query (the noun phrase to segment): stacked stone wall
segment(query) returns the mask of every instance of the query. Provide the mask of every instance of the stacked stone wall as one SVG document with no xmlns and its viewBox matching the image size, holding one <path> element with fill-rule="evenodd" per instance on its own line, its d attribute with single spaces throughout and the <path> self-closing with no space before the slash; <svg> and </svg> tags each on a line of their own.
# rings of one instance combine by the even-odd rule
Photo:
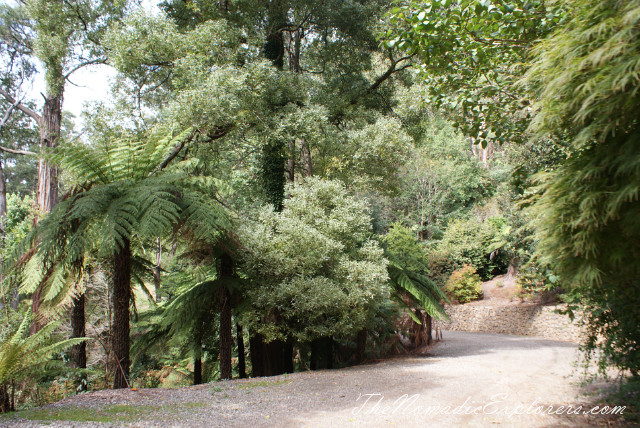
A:
<svg viewBox="0 0 640 428">
<path fill-rule="evenodd" d="M 438 327 L 443 330 L 450 330 L 472 332 L 481 332 L 539 337 L 555 340 L 575 342 L 579 343 L 583 333 L 576 321 L 572 323 L 568 316 L 557 312 L 566 309 L 566 305 L 549 306 L 531 305 L 480 305 L 469 304 L 465 305 L 446 305 L 446 311 L 451 321 L 437 321 Z"/>
</svg>

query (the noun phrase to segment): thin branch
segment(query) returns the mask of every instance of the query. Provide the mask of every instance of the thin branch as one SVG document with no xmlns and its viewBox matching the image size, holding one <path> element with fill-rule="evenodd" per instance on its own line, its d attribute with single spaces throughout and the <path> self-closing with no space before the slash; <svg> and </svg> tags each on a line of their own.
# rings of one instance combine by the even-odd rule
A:
<svg viewBox="0 0 640 428">
<path fill-rule="evenodd" d="M 351 105 L 356 104 L 359 98 L 365 95 L 369 94 L 373 92 L 385 81 L 393 74 L 407 68 L 412 64 L 408 64 L 402 67 L 398 68 L 398 64 L 413 57 L 415 55 L 409 55 L 399 59 L 396 61 L 390 55 L 391 64 L 385 72 L 365 91 L 353 99 L 351 101 Z"/>
<path fill-rule="evenodd" d="M 106 64 L 107 62 L 107 58 L 103 57 L 99 57 L 92 60 L 88 60 L 81 63 L 77 65 L 70 70 L 64 75 L 64 79 L 67 80 L 71 74 L 72 74 L 76 71 L 86 66 L 96 64 Z"/>
<path fill-rule="evenodd" d="M 163 160 L 159 166 L 149 173 L 149 176 L 153 175 L 163 170 L 172 160 L 176 158 L 176 157 L 185 146 L 187 144 L 191 142 L 197 134 L 198 132 L 195 130 L 190 133 L 188 137 L 179 142 L 167 157 Z"/>
<path fill-rule="evenodd" d="M 36 155 L 36 153 L 34 152 L 29 151 L 25 150 L 20 150 L 12 149 L 1 146 L 0 147 L 0 151 L 2 151 L 13 154 L 24 155 Z"/>
<path fill-rule="evenodd" d="M 15 108 L 16 108 L 29 116 L 36 121 L 39 126 L 42 122 L 42 117 L 36 113 L 36 112 L 25 106 L 19 101 L 16 104 L 16 99 L 12 97 L 9 93 L 2 89 L 0 89 L 0 95 L 6 99 L 9 103 L 15 104 Z"/>
<path fill-rule="evenodd" d="M 14 109 L 21 103 L 24 96 L 23 97 L 23 98 L 19 100 L 15 100 L 7 110 L 1 122 L 0 123 L 0 129 L 1 129 L 5 126 L 9 119 Z"/>
</svg>

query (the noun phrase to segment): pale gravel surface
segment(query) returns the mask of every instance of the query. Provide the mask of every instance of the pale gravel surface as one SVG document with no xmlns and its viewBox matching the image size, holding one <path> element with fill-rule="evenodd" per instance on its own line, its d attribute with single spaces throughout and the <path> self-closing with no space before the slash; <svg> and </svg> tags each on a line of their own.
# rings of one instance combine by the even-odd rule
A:
<svg viewBox="0 0 640 428">
<path fill-rule="evenodd" d="M 180 426 L 203 427 L 231 426 L 238 427 L 462 427 L 506 426 L 511 427 L 572 427 L 605 426 L 612 421 L 601 417 L 566 415 L 559 416 L 521 415 L 508 416 L 503 412 L 511 412 L 519 406 L 524 409 L 537 400 L 538 405 L 584 405 L 590 409 L 593 398 L 581 395 L 583 391 L 578 384 L 580 379 L 573 366 L 578 349 L 572 344 L 523 337 L 477 333 L 444 332 L 444 341 L 435 345 L 428 356 L 391 359 L 379 363 L 337 370 L 300 373 L 270 378 L 228 381 L 205 385 L 168 390 L 150 389 L 135 391 L 102 391 L 69 398 L 51 406 L 55 407 L 74 406 L 100 407 L 109 404 L 134 404 L 158 408 L 134 421 L 122 424 L 74 423 L 54 422 L 46 426 L 114 426 L 157 427 Z M 503 402 L 487 407 L 487 413 L 499 410 L 499 414 L 433 414 L 434 407 L 483 406 L 497 400 Z M 34 421 L 0 421 L 1 426 L 44 426 Z M 394 408 L 394 402 L 405 393 L 414 396 L 414 401 Z M 382 394 L 371 398 L 365 406 L 366 394 Z M 257 382 L 262 386 L 248 386 Z M 502 393 L 505 399 L 496 398 Z"/>
</svg>

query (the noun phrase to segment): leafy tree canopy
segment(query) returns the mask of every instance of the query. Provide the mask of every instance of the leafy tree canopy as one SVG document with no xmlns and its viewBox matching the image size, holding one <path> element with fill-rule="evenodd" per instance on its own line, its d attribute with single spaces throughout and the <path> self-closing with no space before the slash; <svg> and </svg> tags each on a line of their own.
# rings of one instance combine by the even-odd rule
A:
<svg viewBox="0 0 640 428">
<path fill-rule="evenodd" d="M 247 251 L 244 268 L 253 284 L 246 293 L 251 306 L 242 317 L 245 326 L 262 334 L 269 340 L 292 339 L 305 343 L 321 337 L 351 337 L 367 326 L 372 324 L 378 309 L 388 295 L 386 262 L 382 250 L 372 236 L 371 221 L 365 204 L 348 195 L 344 186 L 340 182 L 310 179 L 296 186 L 289 186 L 282 212 L 275 212 L 270 208 L 261 209 L 256 222 L 247 222 L 240 234 Z M 263 319 L 266 313 L 274 319 Z"/>
</svg>

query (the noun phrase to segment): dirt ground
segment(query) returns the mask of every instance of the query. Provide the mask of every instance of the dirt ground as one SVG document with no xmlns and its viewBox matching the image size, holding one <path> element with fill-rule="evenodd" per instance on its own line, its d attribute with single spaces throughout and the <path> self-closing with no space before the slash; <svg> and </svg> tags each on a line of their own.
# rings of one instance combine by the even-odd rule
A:
<svg viewBox="0 0 640 428">
<path fill-rule="evenodd" d="M 485 427 L 499 425 L 511 427 L 556 427 L 619 426 L 621 418 L 585 415 L 595 404 L 597 387 L 580 387 L 581 378 L 574 365 L 578 355 L 576 345 L 524 337 L 478 333 L 444 332 L 444 340 L 433 347 L 428 356 L 399 358 L 345 369 L 298 373 L 284 376 L 227 381 L 185 388 L 102 391 L 71 397 L 53 405 L 0 420 L 1 426 L 123 426 L 146 427 L 188 426 L 271 427 Z"/>
</svg>

